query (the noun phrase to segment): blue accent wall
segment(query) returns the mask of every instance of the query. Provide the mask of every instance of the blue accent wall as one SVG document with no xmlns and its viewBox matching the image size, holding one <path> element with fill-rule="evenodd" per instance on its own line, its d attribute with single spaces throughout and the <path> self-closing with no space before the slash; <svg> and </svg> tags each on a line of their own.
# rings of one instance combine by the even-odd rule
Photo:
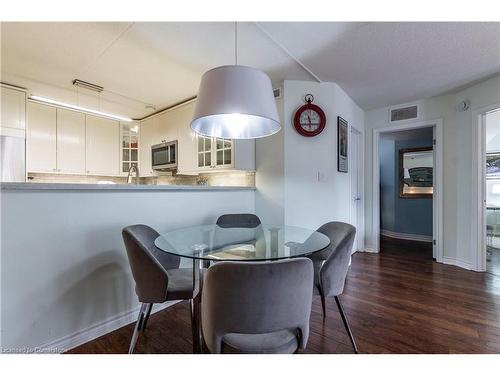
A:
<svg viewBox="0 0 500 375">
<path fill-rule="evenodd" d="M 396 231 L 395 226 L 395 202 L 396 192 L 394 182 L 396 178 L 394 165 L 395 141 L 391 139 L 385 139 L 381 138 L 379 146 L 380 172 L 380 216 L 381 228 L 391 231 Z"/>
<path fill-rule="evenodd" d="M 424 139 L 400 140 L 380 139 L 380 176 L 381 228 L 387 230 L 399 233 L 414 234 L 421 235 L 432 236 L 433 228 L 432 199 L 407 199 L 399 197 L 399 150 L 404 148 L 425 147 L 432 147 L 432 138 Z"/>
</svg>

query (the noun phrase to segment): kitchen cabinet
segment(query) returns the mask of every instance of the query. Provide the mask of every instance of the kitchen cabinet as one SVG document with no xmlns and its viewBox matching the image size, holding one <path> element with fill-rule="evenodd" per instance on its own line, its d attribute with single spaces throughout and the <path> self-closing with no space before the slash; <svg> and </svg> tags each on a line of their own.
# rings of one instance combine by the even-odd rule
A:
<svg viewBox="0 0 500 375">
<path fill-rule="evenodd" d="M 194 110 L 195 103 L 194 101 L 178 107 L 159 116 L 159 121 L 157 124 L 157 141 L 165 141 L 178 140 L 178 174 L 195 174 L 223 170 L 255 170 L 255 140 L 233 140 L 199 136 L 191 129 L 190 125 Z"/>
<path fill-rule="evenodd" d="M 248 171 L 255 171 L 255 139 L 236 139 L 232 141 L 233 143 L 233 154 L 234 158 L 233 167 L 235 170 Z"/>
<path fill-rule="evenodd" d="M 196 152 L 197 156 L 196 166 L 199 171 L 234 170 L 247 171 L 255 171 L 255 140 L 235 140 L 201 136 L 197 134 L 197 148 Z"/>
<path fill-rule="evenodd" d="M 76 174 L 84 174 L 86 170 L 85 167 L 86 162 L 85 157 L 86 132 L 85 127 L 85 114 L 80 112 L 57 108 L 56 147 L 57 172 L 61 173 Z"/>
<path fill-rule="evenodd" d="M 141 122 L 140 127 L 139 169 L 141 177 L 155 176 L 156 172 L 151 169 L 151 146 L 165 142 L 178 140 L 178 166 L 177 173 L 182 174 L 197 174 L 196 165 L 196 136 L 189 126 L 192 116 L 195 104 L 191 102 L 180 106 L 174 109 L 149 118 Z"/>
<path fill-rule="evenodd" d="M 183 115 L 186 110 L 182 107 L 169 111 L 168 111 L 157 116 L 157 120 L 155 132 L 156 132 L 155 139 L 158 141 L 154 144 L 164 143 L 174 141 L 178 139 L 178 128 L 176 125 L 178 121 L 184 121 Z"/>
<path fill-rule="evenodd" d="M 197 174 L 196 169 L 197 156 L 196 147 L 197 147 L 196 143 L 197 139 L 196 134 L 190 127 L 190 123 L 193 115 L 195 102 L 191 102 L 176 109 L 177 115 L 174 119 L 177 132 L 178 142 L 178 174 Z"/>
<path fill-rule="evenodd" d="M 233 169 L 234 152 L 233 141 L 229 139 L 226 139 L 197 135 L 197 166 L 198 170 L 225 169 Z"/>
<path fill-rule="evenodd" d="M 56 148 L 57 136 L 57 110 L 55 107 L 29 102 L 28 106 L 27 147 L 27 171 L 32 172 L 46 172 L 53 173 L 57 172 Z"/>
<path fill-rule="evenodd" d="M 152 168 L 151 151 L 151 146 L 160 142 L 155 138 L 157 123 L 157 117 L 152 117 L 141 122 L 139 129 L 139 140 L 140 144 L 139 151 L 139 172 L 141 177 L 151 177 L 156 175 Z"/>
<path fill-rule="evenodd" d="M 138 123 L 134 122 L 120 122 L 120 166 L 121 170 L 120 174 L 124 176 L 128 176 L 128 173 L 132 165 L 139 167 L 139 127 Z"/>
<path fill-rule="evenodd" d="M 119 122 L 109 119 L 90 115 L 86 115 L 86 173 L 91 175 L 114 176 L 120 175 L 119 163 L 120 159 L 119 154 L 120 150 L 119 139 L 120 133 Z"/>
<path fill-rule="evenodd" d="M 26 118 L 26 93 L 23 91 L 1 85 L 0 89 L 1 91 L 1 96 L 0 127 L 5 128 L 22 130 L 24 134 Z"/>
</svg>

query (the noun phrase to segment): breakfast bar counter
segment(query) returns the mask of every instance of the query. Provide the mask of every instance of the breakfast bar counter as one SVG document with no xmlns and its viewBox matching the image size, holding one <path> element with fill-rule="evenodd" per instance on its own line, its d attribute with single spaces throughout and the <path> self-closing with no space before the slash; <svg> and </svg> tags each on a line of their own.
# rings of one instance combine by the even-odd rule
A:
<svg viewBox="0 0 500 375">
<path fill-rule="evenodd" d="M 1 190 L 79 190 L 118 191 L 228 191 L 251 190 L 255 190 L 255 187 L 251 186 L 219 186 L 197 185 L 157 185 L 135 184 L 94 184 L 72 183 L 37 183 L 9 182 L 5 182 L 1 184 Z"/>
</svg>

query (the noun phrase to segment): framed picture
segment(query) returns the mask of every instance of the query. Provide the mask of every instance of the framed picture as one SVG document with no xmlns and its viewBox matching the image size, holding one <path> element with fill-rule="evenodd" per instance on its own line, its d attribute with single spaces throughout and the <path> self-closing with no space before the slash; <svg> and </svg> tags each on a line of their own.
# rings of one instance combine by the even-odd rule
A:
<svg viewBox="0 0 500 375">
<path fill-rule="evenodd" d="M 348 172 L 348 123 L 342 118 L 338 115 L 338 159 L 337 157 L 338 163 L 338 171 L 346 173 Z"/>
<path fill-rule="evenodd" d="M 399 182 L 400 198 L 432 198 L 433 194 L 433 147 L 420 147 L 418 148 L 399 149 Z"/>
<path fill-rule="evenodd" d="M 488 153 L 486 156 L 486 177 L 489 178 L 500 177 L 500 153 Z"/>
</svg>

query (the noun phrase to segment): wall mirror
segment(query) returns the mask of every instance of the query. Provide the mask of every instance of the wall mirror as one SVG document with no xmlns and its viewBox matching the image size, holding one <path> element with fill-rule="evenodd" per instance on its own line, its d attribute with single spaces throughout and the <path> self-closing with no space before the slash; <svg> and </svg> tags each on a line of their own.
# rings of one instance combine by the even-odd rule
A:
<svg viewBox="0 0 500 375">
<path fill-rule="evenodd" d="M 400 196 L 402 198 L 432 198 L 433 194 L 433 151 L 432 147 L 423 147 L 419 148 L 399 149 L 399 174 Z"/>
</svg>

